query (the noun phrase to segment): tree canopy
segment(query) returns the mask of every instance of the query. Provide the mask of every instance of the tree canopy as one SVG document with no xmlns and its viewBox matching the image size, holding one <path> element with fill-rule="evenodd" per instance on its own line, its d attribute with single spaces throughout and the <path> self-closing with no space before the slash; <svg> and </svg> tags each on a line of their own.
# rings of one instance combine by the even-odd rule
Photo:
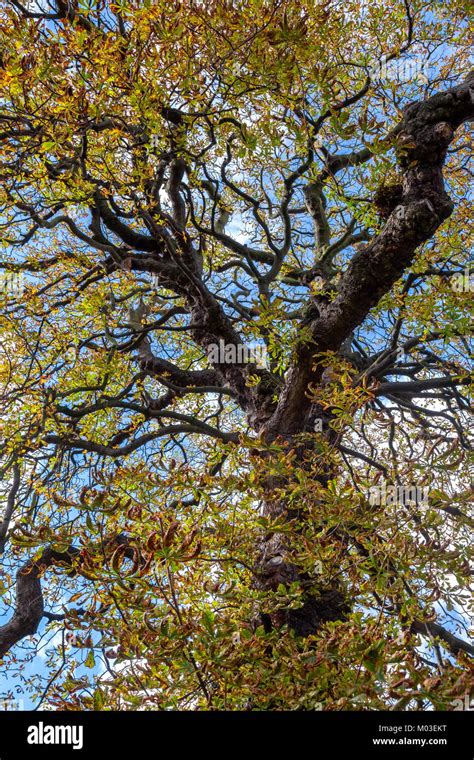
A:
<svg viewBox="0 0 474 760">
<path fill-rule="evenodd" d="M 2 553 L 0 655 L 10 678 L 40 704 L 67 709 L 315 710 L 448 709 L 470 689 L 474 648 L 469 639 L 472 578 L 469 451 L 471 288 L 469 266 L 469 123 L 474 117 L 474 74 L 468 72 L 468 2 L 293 0 L 32 0 L 2 0 L 0 11 L 0 251 L 1 296 L 0 549 Z M 34 670 L 39 650 L 45 666 Z"/>
</svg>

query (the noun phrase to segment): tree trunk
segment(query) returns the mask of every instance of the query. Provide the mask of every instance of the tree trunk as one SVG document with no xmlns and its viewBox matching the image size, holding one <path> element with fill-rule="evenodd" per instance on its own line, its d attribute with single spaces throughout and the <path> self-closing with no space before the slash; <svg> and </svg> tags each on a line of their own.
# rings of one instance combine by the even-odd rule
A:
<svg viewBox="0 0 474 760">
<path fill-rule="evenodd" d="M 300 604 L 298 608 L 282 609 L 268 615 L 264 615 L 264 621 L 268 627 L 280 628 L 285 625 L 297 635 L 305 637 L 317 632 L 321 625 L 328 621 L 344 620 L 350 611 L 351 606 L 340 581 L 327 576 L 318 568 L 312 573 L 300 570 L 294 559 L 295 548 L 291 536 L 272 531 L 264 536 L 258 548 L 257 569 L 257 587 L 263 590 L 276 591 L 281 584 L 287 589 L 292 583 L 297 583 L 301 590 Z M 313 518 L 303 510 L 290 507 L 287 498 L 281 496 L 282 489 L 291 491 L 291 481 L 283 482 L 282 478 L 268 477 L 265 482 L 266 495 L 263 506 L 263 516 L 275 520 L 293 521 L 295 537 L 304 529 L 305 521 Z M 311 450 L 311 446 L 293 445 L 293 436 L 287 447 L 288 452 L 292 450 L 296 457 L 295 470 L 308 468 L 308 454 Z M 326 486 L 332 473 L 328 470 L 320 474 L 318 482 Z M 326 439 L 332 438 L 333 431 L 328 429 L 325 434 Z"/>
</svg>

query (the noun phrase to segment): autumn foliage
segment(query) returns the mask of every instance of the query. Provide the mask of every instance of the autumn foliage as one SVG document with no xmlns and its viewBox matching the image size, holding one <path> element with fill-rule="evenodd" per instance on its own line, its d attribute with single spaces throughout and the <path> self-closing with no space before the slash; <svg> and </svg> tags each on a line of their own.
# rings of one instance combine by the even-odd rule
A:
<svg viewBox="0 0 474 760">
<path fill-rule="evenodd" d="M 0 652 L 12 685 L 47 707 L 65 709 L 296 710 L 447 709 L 471 690 L 473 645 L 469 644 L 472 532 L 468 460 L 470 395 L 469 162 L 474 79 L 468 76 L 467 2 L 268 0 L 19 2 L 2 0 L 0 12 L 0 273 L 3 277 L 0 356 L 1 602 Z M 427 489 L 427 503 L 387 495 L 388 486 Z M 216 346 L 251 346 L 253 351 L 230 361 L 209 352 Z"/>
</svg>

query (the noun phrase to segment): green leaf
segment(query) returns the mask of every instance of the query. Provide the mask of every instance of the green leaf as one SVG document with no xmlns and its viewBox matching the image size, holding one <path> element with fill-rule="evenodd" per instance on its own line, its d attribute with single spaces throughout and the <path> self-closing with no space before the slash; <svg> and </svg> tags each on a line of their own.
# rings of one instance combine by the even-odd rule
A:
<svg viewBox="0 0 474 760">
<path fill-rule="evenodd" d="M 84 663 L 85 668 L 86 667 L 92 669 L 94 668 L 96 663 L 94 653 L 92 649 L 91 648 Z"/>
</svg>

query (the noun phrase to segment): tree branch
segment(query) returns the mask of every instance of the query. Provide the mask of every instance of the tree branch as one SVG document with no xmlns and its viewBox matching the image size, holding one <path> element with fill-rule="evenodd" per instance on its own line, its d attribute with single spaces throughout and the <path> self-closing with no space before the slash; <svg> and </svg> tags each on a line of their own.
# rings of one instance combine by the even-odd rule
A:
<svg viewBox="0 0 474 760">
<path fill-rule="evenodd" d="M 413 260 L 418 246 L 432 237 L 442 222 L 450 216 L 454 207 L 445 190 L 442 171 L 447 149 L 453 139 L 455 129 L 474 116 L 474 71 L 463 83 L 443 93 L 438 93 L 427 100 L 408 106 L 398 130 L 398 160 L 403 173 L 403 191 L 401 203 L 392 213 L 380 234 L 354 256 L 342 277 L 333 299 L 324 293 L 313 298 L 301 325 L 310 335 L 310 339 L 302 340 L 296 354 L 296 359 L 287 374 L 286 381 L 278 406 L 266 427 L 267 435 L 290 434 L 299 429 L 309 413 L 311 403 L 306 394 L 310 382 L 319 382 L 322 368 L 313 369 L 314 359 L 318 353 L 338 350 L 343 342 L 400 277 Z"/>
</svg>

